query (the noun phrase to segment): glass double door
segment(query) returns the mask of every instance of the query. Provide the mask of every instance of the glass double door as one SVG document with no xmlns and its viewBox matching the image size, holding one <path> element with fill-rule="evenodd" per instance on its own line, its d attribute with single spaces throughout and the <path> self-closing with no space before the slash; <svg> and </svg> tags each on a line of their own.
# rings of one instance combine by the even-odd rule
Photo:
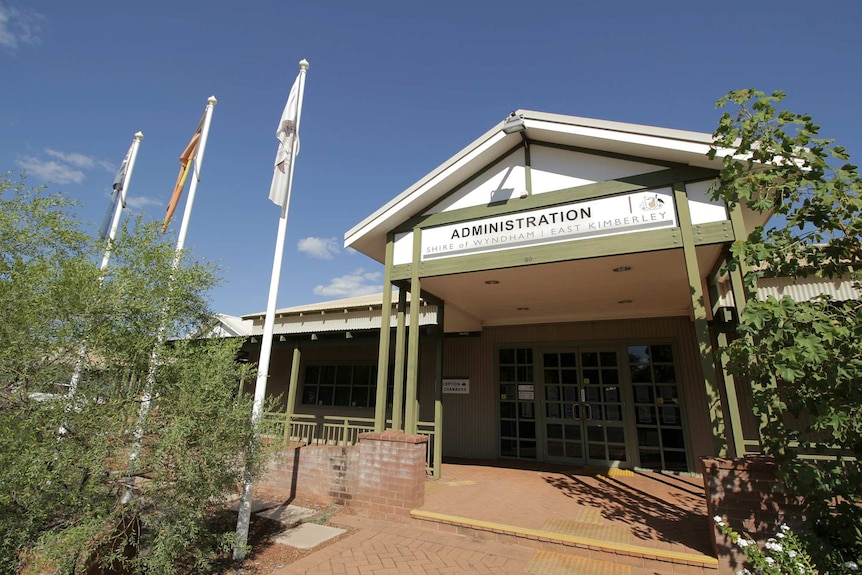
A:
<svg viewBox="0 0 862 575">
<path fill-rule="evenodd" d="M 541 352 L 544 452 L 546 459 L 578 464 L 612 465 L 625 464 L 627 460 L 623 408 L 622 388 L 620 384 L 618 352 L 614 350 L 562 350 Z"/>
</svg>

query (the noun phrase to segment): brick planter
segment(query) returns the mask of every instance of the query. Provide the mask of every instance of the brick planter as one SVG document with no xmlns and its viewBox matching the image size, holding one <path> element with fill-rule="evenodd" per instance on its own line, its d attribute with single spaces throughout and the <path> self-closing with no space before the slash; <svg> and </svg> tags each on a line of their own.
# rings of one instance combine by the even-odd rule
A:
<svg viewBox="0 0 862 575">
<path fill-rule="evenodd" d="M 268 492 L 287 499 L 299 497 L 323 503 L 332 503 L 351 507 L 361 514 L 378 519 L 399 520 L 409 518 L 409 511 L 424 504 L 425 468 L 427 437 L 420 435 L 408 435 L 398 431 L 360 434 L 358 445 L 344 447 L 339 446 L 312 445 L 287 449 L 271 464 L 266 477 L 258 484 Z"/>
<path fill-rule="evenodd" d="M 792 526 L 801 514 L 801 498 L 787 493 L 783 485 L 776 479 L 777 465 L 771 457 L 753 455 L 735 459 L 701 458 L 703 478 L 709 519 L 712 524 L 714 515 L 721 516 L 737 532 L 745 532 L 761 544 L 776 533 L 781 524 L 787 522 Z M 745 557 L 713 524 L 711 531 L 721 573 L 732 573 L 742 568 Z"/>
</svg>

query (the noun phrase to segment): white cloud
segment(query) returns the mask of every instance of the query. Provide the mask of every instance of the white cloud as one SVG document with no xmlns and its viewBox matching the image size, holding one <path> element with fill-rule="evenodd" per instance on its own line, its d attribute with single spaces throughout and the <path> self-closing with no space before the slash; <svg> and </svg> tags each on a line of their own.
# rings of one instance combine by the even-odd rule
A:
<svg viewBox="0 0 862 575">
<path fill-rule="evenodd" d="M 337 238 L 329 238 L 307 237 L 299 240 L 298 245 L 298 251 L 305 253 L 314 258 L 329 260 L 341 252 Z"/>
<path fill-rule="evenodd" d="M 126 205 L 133 209 L 143 209 L 149 206 L 166 206 L 166 202 L 162 200 L 145 196 L 135 196 L 129 195 L 126 199 Z"/>
<path fill-rule="evenodd" d="M 92 157 L 82 154 L 73 152 L 69 153 L 60 152 L 52 149 L 46 148 L 45 153 L 67 164 L 70 164 L 74 166 L 87 169 L 91 168 L 96 164 Z"/>
<path fill-rule="evenodd" d="M 57 184 L 81 183 L 85 178 L 85 171 L 101 168 L 110 173 L 114 173 L 118 167 L 105 160 L 97 160 L 91 156 L 76 152 L 63 152 L 49 148 L 44 148 L 44 157 L 25 156 L 17 160 L 17 164 L 39 179 Z"/>
<path fill-rule="evenodd" d="M 45 17 L 31 10 L 21 10 L 0 4 L 0 46 L 13 51 L 22 45 L 34 45 L 39 43 L 41 30 L 40 23 Z"/>
<path fill-rule="evenodd" d="M 80 183 L 84 180 L 84 173 L 74 167 L 51 160 L 43 160 L 30 156 L 26 156 L 16 161 L 24 170 L 42 180 L 57 184 Z"/>
<path fill-rule="evenodd" d="M 329 285 L 317 285 L 312 292 L 316 295 L 335 298 L 340 298 L 353 297 L 378 293 L 382 292 L 382 285 L 379 283 L 382 276 L 382 272 L 366 272 L 362 267 L 350 274 L 334 278 L 330 281 Z"/>
</svg>

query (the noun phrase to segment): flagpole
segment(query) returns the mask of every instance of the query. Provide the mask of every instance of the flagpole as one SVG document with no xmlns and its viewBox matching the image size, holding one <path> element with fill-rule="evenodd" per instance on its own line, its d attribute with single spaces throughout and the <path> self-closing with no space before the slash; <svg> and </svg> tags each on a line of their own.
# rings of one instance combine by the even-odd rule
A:
<svg viewBox="0 0 862 575">
<path fill-rule="evenodd" d="M 144 432 L 144 424 L 151 406 L 159 351 L 166 338 L 166 318 L 162 317 L 157 334 L 156 343 L 151 353 L 148 370 L 133 436 L 133 442 L 129 460 L 128 474 L 126 480 L 126 487 L 121 500 L 124 505 L 131 501 L 135 480 L 135 468 L 142 447 L 141 443 Z M 173 275 L 179 265 L 185 241 L 197 187 L 200 177 L 200 169 L 203 159 L 214 106 L 218 103 L 215 95 L 208 97 L 203 126 L 201 130 L 200 142 L 193 161 L 193 178 L 190 186 L 175 250 L 170 281 L 171 286 L 173 282 Z M 163 315 L 168 311 L 163 309 Z"/>
<path fill-rule="evenodd" d="M 109 230 L 106 248 L 104 254 L 100 267 L 101 272 L 105 270 L 108 264 L 110 257 L 112 244 L 115 238 L 119 225 L 122 211 L 125 206 L 126 202 L 127 187 L 131 179 L 140 143 L 143 138 L 143 133 L 139 131 L 135 134 L 130 155 L 119 194 L 115 203 L 112 221 Z"/>
<path fill-rule="evenodd" d="M 128 162 L 125 167 L 125 171 L 120 190 L 113 207 L 112 218 L 105 249 L 100 266 L 100 273 L 105 270 L 109 262 L 112 247 L 125 205 L 126 193 L 132 175 L 140 143 L 144 136 L 140 131 L 135 134 L 128 156 Z M 86 348 L 82 344 L 69 385 L 68 395 L 71 397 L 75 395 L 83 368 L 83 364 Z"/>
<path fill-rule="evenodd" d="M 298 138 L 304 92 L 305 76 L 310 64 L 304 59 L 299 62 L 299 84 L 296 123 L 294 130 L 296 135 L 291 141 L 290 162 L 287 186 L 287 196 L 280 215 L 263 333 L 262 338 L 252 415 L 253 432 L 256 438 L 259 432 L 259 424 L 263 414 L 263 408 L 269 372 L 277 295 L 280 279 L 289 205 L 295 166 L 295 149 Z M 244 483 L 239 504 L 236 537 L 233 559 L 237 561 L 244 559 L 247 541 L 251 511 L 253 484 L 249 476 L 249 468 L 247 464 Z"/>
<path fill-rule="evenodd" d="M 218 101 L 214 95 L 208 98 L 203 127 L 202 126 L 200 143 L 196 152 L 193 167 L 194 169 L 192 182 L 191 182 L 176 246 L 176 256 L 173 267 L 176 269 L 180 252 L 184 247 L 187 232 L 200 174 L 200 167 L 202 163 L 207 142 L 208 136 L 213 110 Z"/>
</svg>

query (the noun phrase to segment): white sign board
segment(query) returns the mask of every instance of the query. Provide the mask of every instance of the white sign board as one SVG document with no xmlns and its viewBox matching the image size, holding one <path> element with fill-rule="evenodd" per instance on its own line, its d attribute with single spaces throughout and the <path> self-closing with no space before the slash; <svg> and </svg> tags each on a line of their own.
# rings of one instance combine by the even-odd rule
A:
<svg viewBox="0 0 862 575">
<path fill-rule="evenodd" d="M 429 228 L 422 231 L 421 261 L 487 252 L 658 229 L 676 226 L 676 215 L 670 190 L 662 189 L 578 202 Z"/>
<path fill-rule="evenodd" d="M 444 378 L 442 381 L 442 392 L 445 394 L 469 394 L 469 378 L 448 379 Z"/>
</svg>

